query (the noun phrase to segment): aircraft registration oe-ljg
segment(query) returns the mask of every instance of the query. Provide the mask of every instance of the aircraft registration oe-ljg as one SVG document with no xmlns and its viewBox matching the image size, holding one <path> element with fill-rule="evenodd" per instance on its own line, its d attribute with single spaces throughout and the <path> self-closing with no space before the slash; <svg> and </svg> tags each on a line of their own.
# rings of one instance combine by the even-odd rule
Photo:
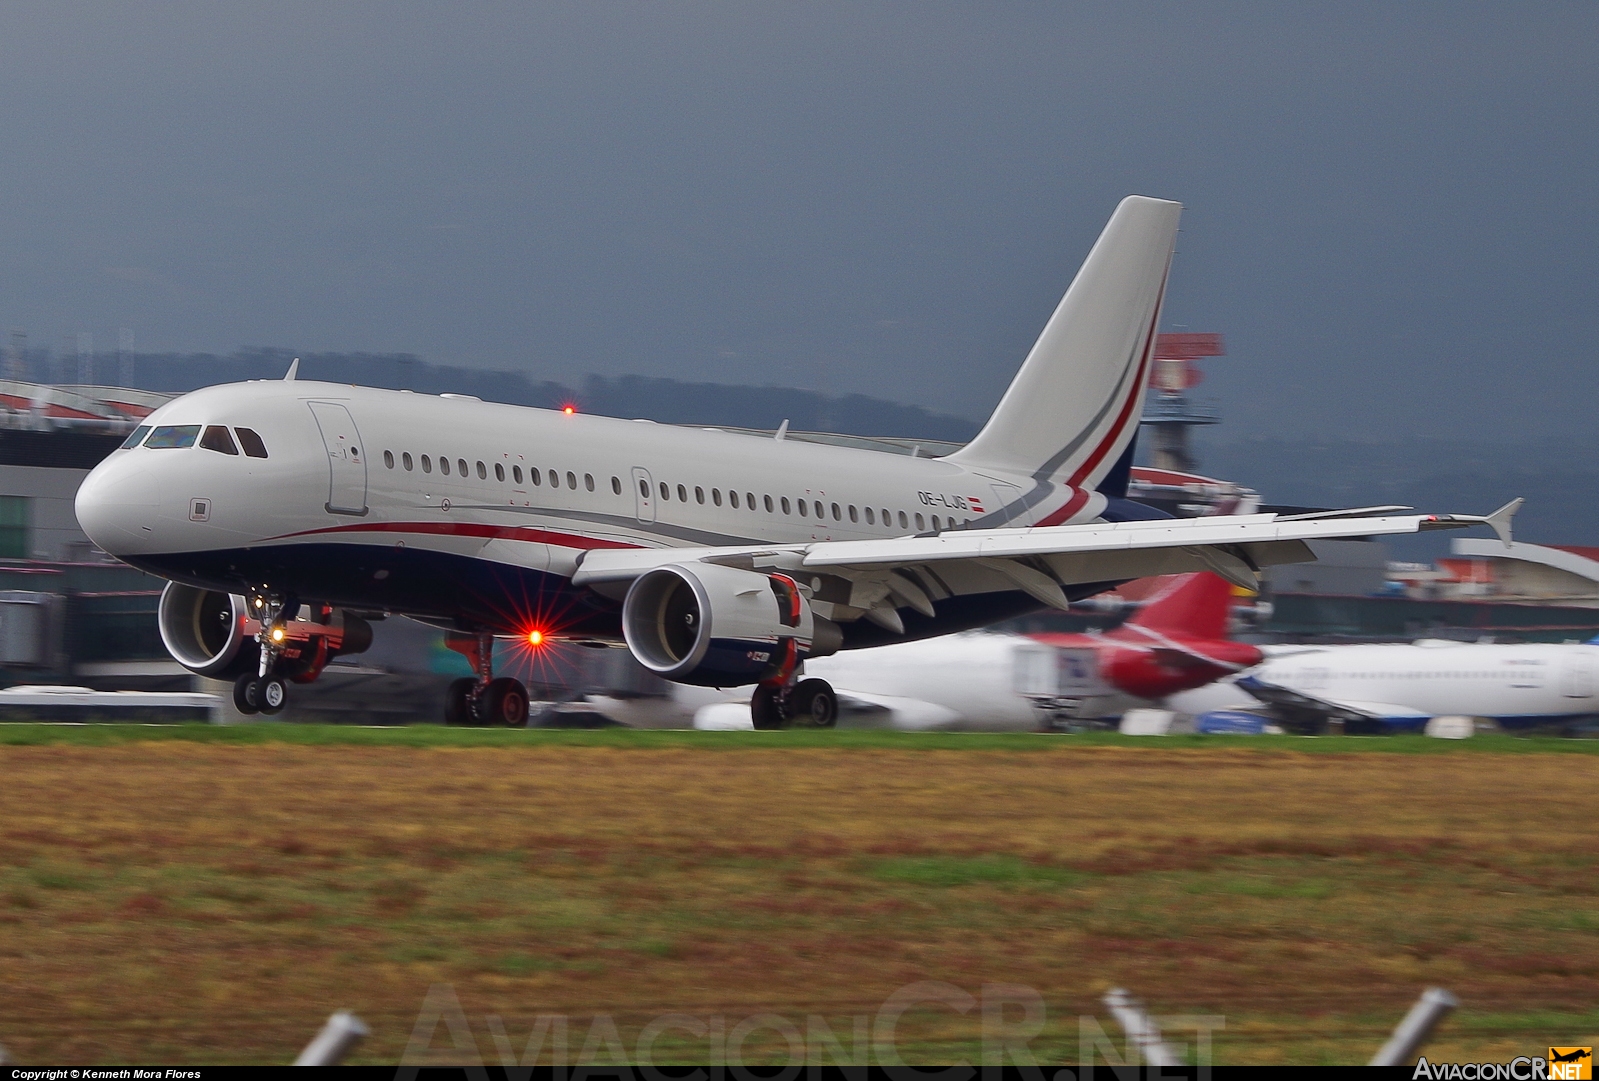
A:
<svg viewBox="0 0 1599 1081">
<path fill-rule="evenodd" d="M 1270 514 L 1174 521 L 1124 496 L 1181 207 L 1173 202 L 1130 196 L 1120 204 L 988 422 L 972 442 L 946 457 L 924 458 L 773 438 L 294 379 L 214 386 L 164 404 L 84 480 L 75 502 L 80 525 L 99 547 L 128 563 L 171 580 L 160 601 L 160 632 L 173 657 L 197 674 L 235 679 L 234 700 L 244 712 L 281 710 L 287 681 L 310 682 L 334 656 L 367 648 L 372 617 L 398 612 L 447 629 L 477 674 L 450 687 L 447 721 L 521 725 L 528 714 L 525 687 L 490 670 L 494 636 L 626 645 L 642 665 L 672 681 L 718 687 L 755 685 L 750 711 L 757 728 L 833 724 L 838 703 L 826 681 L 802 677 L 804 661 L 845 649 L 946 634 L 1091 595 L 1127 578 L 1207 569 L 1251 587 L 1260 566 L 1313 559 L 1305 539 L 1386 534 L 1487 522 L 1505 532 L 1509 511 L 1490 516 L 1399 514 L 1400 507 L 1287 518 Z"/>
</svg>

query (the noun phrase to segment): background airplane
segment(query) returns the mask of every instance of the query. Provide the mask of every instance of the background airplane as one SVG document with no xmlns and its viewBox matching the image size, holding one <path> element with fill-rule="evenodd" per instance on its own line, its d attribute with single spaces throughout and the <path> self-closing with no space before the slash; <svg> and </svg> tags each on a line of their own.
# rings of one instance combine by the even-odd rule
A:
<svg viewBox="0 0 1599 1081">
<path fill-rule="evenodd" d="M 1031 637 L 1058 650 L 1063 662 L 1088 689 L 1097 681 L 1127 701 L 1108 704 L 1107 714 L 1131 704 L 1142 704 L 1203 685 L 1230 674 L 1240 672 L 1261 662 L 1263 654 L 1256 646 L 1231 640 L 1228 635 L 1234 600 L 1234 586 L 1214 574 L 1202 572 L 1162 578 L 1129 620 L 1104 634 L 1041 633 Z"/>
<path fill-rule="evenodd" d="M 1129 620 L 1103 634 L 1046 633 L 1033 635 L 972 633 L 833 656 L 810 663 L 807 670 L 833 683 L 841 702 L 841 725 L 904 729 L 1032 730 L 1046 725 L 1052 711 L 1069 700 L 1089 707 L 1073 711 L 1083 717 L 1107 716 L 1246 669 L 1262 660 L 1258 648 L 1226 638 L 1233 601 L 1232 586 L 1213 574 L 1204 572 L 1163 577 Z M 696 728 L 751 728 L 745 708 L 730 701 L 702 705 L 694 715 Z"/>
<path fill-rule="evenodd" d="M 1423 729 L 1431 718 L 1450 716 L 1488 718 L 1509 729 L 1576 724 L 1599 720 L 1599 639 L 1586 643 L 1509 645 L 1425 640 L 1410 644 L 1296 647 L 1233 679 L 1168 698 L 1170 709 L 1195 716 L 1197 725 L 1236 713 L 1267 717 L 1290 732 L 1315 733 L 1339 726 L 1349 734 Z"/>
</svg>

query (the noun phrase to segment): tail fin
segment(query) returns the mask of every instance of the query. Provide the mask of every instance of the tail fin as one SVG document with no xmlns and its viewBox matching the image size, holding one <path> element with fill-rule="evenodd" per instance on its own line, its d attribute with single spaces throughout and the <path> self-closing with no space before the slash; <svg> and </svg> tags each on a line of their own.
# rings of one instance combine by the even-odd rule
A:
<svg viewBox="0 0 1599 1081">
<path fill-rule="evenodd" d="M 1232 587 L 1224 580 L 1208 571 L 1174 576 L 1166 586 L 1148 599 L 1128 623 L 1164 634 L 1217 640 L 1226 638 L 1232 602 Z"/>
<path fill-rule="evenodd" d="M 987 424 L 973 441 L 948 459 L 969 467 L 999 469 L 1078 488 L 1093 488 L 1117 464 L 1137 431 L 1140 404 L 1152 361 L 1155 334 L 1181 208 L 1178 203 L 1131 195 L 1122 200 Z"/>
</svg>

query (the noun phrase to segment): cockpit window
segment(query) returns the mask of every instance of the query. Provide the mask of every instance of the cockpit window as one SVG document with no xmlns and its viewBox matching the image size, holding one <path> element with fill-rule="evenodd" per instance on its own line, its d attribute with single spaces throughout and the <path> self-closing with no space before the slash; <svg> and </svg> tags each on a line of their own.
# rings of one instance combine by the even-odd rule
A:
<svg viewBox="0 0 1599 1081">
<path fill-rule="evenodd" d="M 178 449 L 192 447 L 198 438 L 201 428 L 198 424 L 175 426 L 157 426 L 145 443 L 145 447 L 151 449 Z"/>
<path fill-rule="evenodd" d="M 140 425 L 129 435 L 119 449 L 130 449 L 139 445 L 149 433 L 152 427 L 148 425 Z"/>
<path fill-rule="evenodd" d="M 213 425 L 205 428 L 204 432 L 200 440 L 200 446 L 205 449 L 229 455 L 237 455 L 238 451 L 226 427 L 218 425 Z"/>
<path fill-rule="evenodd" d="M 245 455 L 264 459 L 268 457 L 268 452 L 260 436 L 252 429 L 237 426 L 235 430 Z"/>
</svg>

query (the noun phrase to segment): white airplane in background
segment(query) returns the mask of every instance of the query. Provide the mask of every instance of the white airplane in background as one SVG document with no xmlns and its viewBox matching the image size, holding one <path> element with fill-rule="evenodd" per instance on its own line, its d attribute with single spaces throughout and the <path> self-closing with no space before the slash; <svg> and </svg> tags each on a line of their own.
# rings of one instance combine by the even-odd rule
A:
<svg viewBox="0 0 1599 1081">
<path fill-rule="evenodd" d="M 800 678 L 808 657 L 970 629 L 1049 605 L 1060 607 L 1133 577 L 1207 569 L 1252 587 L 1257 567 L 1313 559 L 1304 539 L 1399 533 L 1485 522 L 1507 535 L 1509 508 L 1488 517 L 1363 512 L 1170 520 L 1124 496 L 1181 206 L 1135 195 L 1122 201 L 984 429 L 960 451 L 933 459 L 749 435 L 309 381 L 263 381 L 206 388 L 163 405 L 83 481 L 75 505 L 80 524 L 98 546 L 128 563 L 171 580 L 160 601 L 160 630 L 171 654 L 194 673 L 235 680 L 234 699 L 242 711 L 281 710 L 288 680 L 311 681 L 332 656 L 366 648 L 372 616 L 399 612 L 448 629 L 477 674 L 451 686 L 447 721 L 525 724 L 528 693 L 516 679 L 492 678 L 493 637 L 625 644 L 644 666 L 669 680 L 711 687 L 754 685 L 751 714 L 757 728 L 833 724 L 837 700 L 825 680 Z"/>
<path fill-rule="evenodd" d="M 808 663 L 808 671 L 824 678 L 838 690 L 843 726 L 919 731 L 956 729 L 972 731 L 1038 731 L 1042 725 L 1040 712 L 1017 684 L 1038 668 L 1053 669 L 1057 663 L 1054 650 L 1024 635 L 970 631 L 930 640 L 890 644 L 862 652 L 842 653 Z M 743 700 L 720 700 L 698 705 L 692 712 L 692 727 L 706 730 L 748 730 L 751 726 L 751 710 Z M 685 705 L 695 701 L 685 694 Z"/>
<path fill-rule="evenodd" d="M 1082 718 L 1099 718 L 1157 702 L 1179 688 L 1195 688 L 1254 666 L 1263 656 L 1258 648 L 1226 638 L 1234 600 L 1228 583 L 1206 572 L 1152 580 L 1153 587 L 1130 618 L 1109 631 L 1075 634 L 1048 632 L 1030 635 L 971 632 L 930 640 L 901 643 L 821 658 L 807 666 L 809 672 L 827 679 L 837 690 L 843 716 L 840 723 L 856 727 L 890 727 L 902 730 L 955 729 L 999 731 L 1040 730 L 1063 699 L 1088 700 Z M 751 727 L 748 709 L 735 702 L 699 703 L 692 716 L 695 728 L 736 729 Z M 632 703 L 617 702 L 623 719 L 648 713 Z"/>
<path fill-rule="evenodd" d="M 1599 638 L 1584 644 L 1495 644 L 1424 640 L 1411 644 L 1300 647 L 1278 655 L 1233 680 L 1173 696 L 1166 701 L 1172 709 L 1201 717 L 1239 711 L 1265 715 L 1291 731 L 1317 732 L 1336 720 L 1347 734 L 1420 729 L 1435 716 L 1485 717 L 1512 729 L 1599 718 Z"/>
</svg>

